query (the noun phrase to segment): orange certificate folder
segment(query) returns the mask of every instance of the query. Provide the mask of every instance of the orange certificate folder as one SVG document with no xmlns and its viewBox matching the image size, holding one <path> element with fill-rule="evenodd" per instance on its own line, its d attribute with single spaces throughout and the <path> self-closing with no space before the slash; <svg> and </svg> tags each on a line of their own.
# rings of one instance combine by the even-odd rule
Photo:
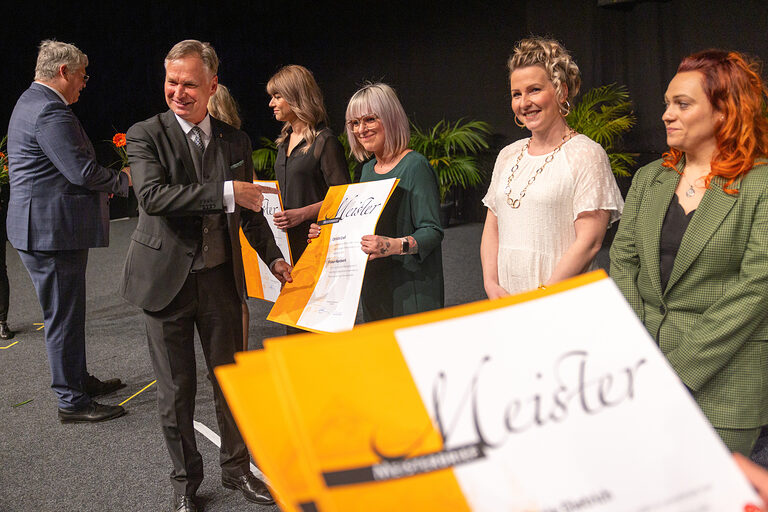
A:
<svg viewBox="0 0 768 512">
<path fill-rule="evenodd" d="M 267 263 L 263 262 L 247 240 L 241 227 L 239 231 L 246 286 L 249 297 L 258 298 L 274 302 L 280 293 L 281 284 L 270 272 Z M 270 193 L 264 194 L 263 213 L 273 233 L 276 242 L 286 261 L 291 263 L 292 259 L 286 233 L 275 226 L 273 217 L 276 212 L 283 210 L 278 181 L 254 180 L 255 184 L 277 189 L 278 193 Z"/>
<path fill-rule="evenodd" d="M 293 281 L 284 286 L 267 319 L 276 322 L 314 332 L 337 332 L 353 328 L 368 256 L 360 248 L 360 241 L 363 235 L 373 234 L 382 210 L 398 183 L 397 179 L 379 181 L 335 186 L 329 188 L 318 215 L 318 222 L 322 227 L 319 237 L 310 243 L 292 272 Z"/>
<path fill-rule="evenodd" d="M 284 510 L 315 511 L 469 510 L 562 511 L 586 507 L 595 512 L 618 510 L 742 510 L 757 498 L 718 438 L 611 280 L 600 270 L 546 288 L 492 301 L 485 301 L 360 326 L 352 331 L 323 335 L 298 335 L 267 340 L 263 351 L 237 354 L 235 364 L 216 368 L 216 374 L 244 438 Z M 561 322 L 538 322 L 556 312 Z M 557 464 L 546 463 L 550 453 L 557 453 Z M 535 328 L 525 328 L 525 320 L 532 320 Z M 517 326 L 512 337 L 508 322 Z"/>
</svg>

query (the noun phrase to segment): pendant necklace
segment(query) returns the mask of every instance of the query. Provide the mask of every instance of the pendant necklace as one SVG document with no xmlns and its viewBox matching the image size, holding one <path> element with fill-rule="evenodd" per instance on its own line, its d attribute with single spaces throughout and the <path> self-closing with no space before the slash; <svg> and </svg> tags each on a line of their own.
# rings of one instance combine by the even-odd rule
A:
<svg viewBox="0 0 768 512">
<path fill-rule="evenodd" d="M 693 185 L 687 178 L 684 174 L 681 174 L 681 175 L 685 181 L 689 186 L 689 188 L 685 193 L 686 197 L 693 197 L 696 193 L 696 191 Z"/>
</svg>

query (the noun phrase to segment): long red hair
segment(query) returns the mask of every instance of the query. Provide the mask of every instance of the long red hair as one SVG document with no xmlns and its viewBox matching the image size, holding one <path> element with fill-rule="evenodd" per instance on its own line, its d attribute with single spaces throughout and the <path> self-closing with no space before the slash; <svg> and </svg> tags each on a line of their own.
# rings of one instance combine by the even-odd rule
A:
<svg viewBox="0 0 768 512">
<path fill-rule="evenodd" d="M 734 182 L 745 175 L 754 165 L 754 159 L 768 155 L 768 118 L 766 114 L 766 99 L 768 91 L 760 76 L 762 66 L 758 60 L 743 55 L 738 52 L 712 49 L 693 54 L 683 59 L 676 72 L 698 71 L 702 76 L 702 85 L 705 93 L 713 107 L 723 115 L 724 119 L 715 125 L 716 150 L 711 163 L 711 170 L 704 183 L 708 187 L 713 176 L 719 176 L 727 180 L 722 189 L 729 194 L 736 194 L 737 190 L 730 188 Z M 663 166 L 675 169 L 683 153 L 674 147 L 663 155 Z"/>
</svg>

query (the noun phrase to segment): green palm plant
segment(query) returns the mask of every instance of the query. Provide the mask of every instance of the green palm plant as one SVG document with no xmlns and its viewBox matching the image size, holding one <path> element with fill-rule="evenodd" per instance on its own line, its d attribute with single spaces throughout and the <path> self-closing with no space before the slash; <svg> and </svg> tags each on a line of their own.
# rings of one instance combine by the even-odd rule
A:
<svg viewBox="0 0 768 512">
<path fill-rule="evenodd" d="M 480 121 L 466 121 L 460 119 L 454 123 L 442 120 L 429 129 L 424 130 L 412 124 L 410 148 L 424 155 L 437 173 L 440 198 L 441 203 L 445 203 L 449 191 L 454 187 L 469 188 L 482 184 L 483 174 L 478 165 L 474 155 L 481 151 L 489 148 L 488 138 L 491 132 L 490 124 Z"/>
<path fill-rule="evenodd" d="M 637 154 L 618 151 L 622 136 L 632 128 L 636 122 L 627 88 L 614 83 L 594 88 L 586 92 L 578 103 L 573 106 L 567 120 L 570 127 L 578 132 L 582 133 L 601 145 L 607 152 L 614 175 L 619 176 L 630 176 L 630 169 L 635 165 Z"/>
<path fill-rule="evenodd" d="M 252 152 L 252 157 L 254 168 L 259 178 L 267 180 L 274 180 L 275 178 L 274 168 L 277 152 L 277 147 L 274 141 L 262 136 L 258 139 L 262 147 L 257 149 Z"/>
<path fill-rule="evenodd" d="M 344 131 L 337 137 L 343 148 L 347 164 L 349 174 L 350 178 L 350 182 L 354 182 L 355 175 L 355 171 L 359 164 L 359 163 L 354 157 L 351 152 L 349 141 L 346 132 Z"/>
</svg>

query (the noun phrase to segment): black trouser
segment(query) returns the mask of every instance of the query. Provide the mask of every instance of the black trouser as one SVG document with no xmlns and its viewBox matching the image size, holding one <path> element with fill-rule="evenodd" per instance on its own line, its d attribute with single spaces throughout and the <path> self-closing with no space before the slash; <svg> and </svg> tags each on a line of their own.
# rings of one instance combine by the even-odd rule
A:
<svg viewBox="0 0 768 512">
<path fill-rule="evenodd" d="M 214 392 L 214 400 L 221 439 L 220 464 L 223 473 L 237 478 L 249 471 L 250 458 L 245 444 L 239 432 L 213 372 L 213 367 L 234 362 L 234 355 L 243 345 L 241 302 L 237 294 L 231 264 L 227 263 L 210 270 L 190 274 L 179 293 L 167 307 L 157 312 L 144 311 L 150 354 L 157 380 L 157 393 L 160 422 L 173 465 L 171 475 L 172 485 L 177 493 L 190 495 L 195 493 L 203 478 L 202 458 L 196 446 L 193 422 L 197 382 L 194 339 L 194 327 L 198 330 L 204 355 Z"/>
<path fill-rule="evenodd" d="M 9 191 L 9 185 L 3 185 L 0 189 L 0 321 L 7 321 L 7 317 L 9 308 L 9 282 L 7 274 L 6 259 L 7 234 L 6 227 L 6 222 Z"/>
</svg>

